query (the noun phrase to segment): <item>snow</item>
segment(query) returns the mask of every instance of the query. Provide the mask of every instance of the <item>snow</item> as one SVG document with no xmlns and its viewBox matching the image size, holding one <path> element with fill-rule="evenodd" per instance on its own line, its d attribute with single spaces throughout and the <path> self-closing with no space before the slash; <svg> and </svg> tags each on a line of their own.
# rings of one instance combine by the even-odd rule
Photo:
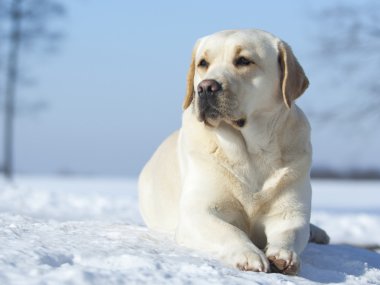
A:
<svg viewBox="0 0 380 285">
<path fill-rule="evenodd" d="M 241 284 L 380 284 L 380 257 L 378 253 L 354 246 L 380 245 L 380 181 L 333 181 L 319 180 L 313 181 L 313 206 L 312 221 L 326 229 L 330 235 L 332 244 L 328 246 L 309 244 L 302 255 L 302 266 L 300 275 L 296 277 L 273 274 L 242 272 L 225 266 L 212 258 L 179 246 L 173 241 L 172 237 L 149 230 L 144 226 L 137 207 L 137 183 L 134 179 L 57 177 L 17 177 L 14 183 L 10 184 L 0 180 L 0 284 L 32 285 L 39 284 Z"/>
</svg>

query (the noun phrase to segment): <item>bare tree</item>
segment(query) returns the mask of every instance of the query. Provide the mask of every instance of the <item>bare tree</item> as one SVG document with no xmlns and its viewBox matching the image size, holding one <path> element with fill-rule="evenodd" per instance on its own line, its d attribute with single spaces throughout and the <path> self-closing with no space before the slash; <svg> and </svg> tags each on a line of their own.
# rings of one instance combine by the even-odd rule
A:
<svg viewBox="0 0 380 285">
<path fill-rule="evenodd" d="M 329 74 L 331 79 L 330 83 L 334 89 L 340 88 L 340 98 L 335 98 L 337 106 L 333 105 L 331 108 L 324 112 L 319 112 L 323 117 L 329 119 L 337 119 L 339 116 L 344 119 L 351 118 L 363 118 L 374 117 L 378 122 L 380 118 L 380 84 L 378 71 L 380 67 L 380 5 L 379 1 L 358 1 L 348 3 L 342 2 L 321 10 L 317 14 L 316 20 L 321 28 L 319 32 L 317 50 L 318 55 L 317 59 L 323 66 L 327 65 L 334 70 L 333 74 Z M 340 112 L 336 112 L 338 106 Z"/>
<path fill-rule="evenodd" d="M 14 0 L 11 5 L 10 13 L 11 23 L 12 23 L 10 36 L 9 51 L 6 71 L 5 92 L 4 115 L 4 164 L 3 169 L 5 177 L 12 178 L 13 162 L 13 142 L 14 114 L 15 96 L 17 80 L 19 50 L 20 46 L 20 41 L 21 17 L 20 8 L 21 0 Z"/>
<path fill-rule="evenodd" d="M 4 92 L 5 96 L 4 105 L 4 156 L 3 171 L 5 176 L 10 179 L 13 174 L 13 166 L 14 124 L 17 87 L 19 83 L 20 67 L 20 55 L 30 52 L 37 47 L 39 43 L 48 43 L 55 42 L 59 37 L 59 33 L 52 31 L 48 25 L 51 19 L 63 15 L 64 11 L 63 7 L 59 2 L 52 0 L 10 0 L 6 1 L 2 0 L 0 4 L 2 9 L 2 17 L 5 17 L 5 21 L 8 25 L 8 32 L 4 38 L 7 45 L 7 53 L 5 56 L 4 65 Z"/>
</svg>

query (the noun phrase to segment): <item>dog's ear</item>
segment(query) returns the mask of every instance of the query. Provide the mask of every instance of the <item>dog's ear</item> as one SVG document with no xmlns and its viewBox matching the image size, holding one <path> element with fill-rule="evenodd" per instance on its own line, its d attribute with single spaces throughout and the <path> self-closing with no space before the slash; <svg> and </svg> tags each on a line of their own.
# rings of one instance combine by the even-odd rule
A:
<svg viewBox="0 0 380 285">
<path fill-rule="evenodd" d="M 183 109 L 187 109 L 193 101 L 194 97 L 195 90 L 194 89 L 194 77 L 196 65 L 195 60 L 195 58 L 199 43 L 199 39 L 195 45 L 192 52 L 192 55 L 190 67 L 187 75 L 187 79 L 186 96 L 183 103 Z"/>
<path fill-rule="evenodd" d="M 287 107 L 290 108 L 293 101 L 302 95 L 309 85 L 309 81 L 304 72 L 303 69 L 297 60 L 288 44 L 282 41 L 280 41 L 278 45 L 279 55 L 278 62 L 279 60 L 280 78 L 280 85 L 283 99 Z"/>
</svg>

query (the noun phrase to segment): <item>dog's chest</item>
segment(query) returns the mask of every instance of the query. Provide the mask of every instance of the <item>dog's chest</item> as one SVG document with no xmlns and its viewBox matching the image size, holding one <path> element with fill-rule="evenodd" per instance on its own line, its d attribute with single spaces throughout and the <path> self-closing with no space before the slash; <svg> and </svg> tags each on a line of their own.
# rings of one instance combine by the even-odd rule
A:
<svg viewBox="0 0 380 285">
<path fill-rule="evenodd" d="M 268 203 L 265 198 L 269 193 L 263 193 L 268 192 L 265 188 L 265 183 L 270 179 L 277 169 L 282 168 L 281 161 L 276 152 L 262 151 L 253 154 L 245 153 L 241 150 L 239 153 L 235 152 L 234 155 L 227 153 L 225 149 L 220 149 L 216 153 L 218 156 L 218 160 L 222 165 L 224 169 L 228 172 L 228 176 L 235 182 L 230 185 L 234 185 L 231 190 L 234 196 L 245 209 L 248 215 L 250 215 L 264 203 Z"/>
<path fill-rule="evenodd" d="M 239 153 L 240 154 L 235 153 L 234 155 L 229 155 L 223 150 L 221 149 L 216 153 L 218 157 L 217 159 L 222 166 L 229 172 L 231 176 L 236 178 L 236 179 L 247 192 L 252 193 L 260 192 L 264 183 L 271 175 L 276 169 L 281 167 L 279 160 L 272 154 L 263 152 L 255 154 Z"/>
</svg>

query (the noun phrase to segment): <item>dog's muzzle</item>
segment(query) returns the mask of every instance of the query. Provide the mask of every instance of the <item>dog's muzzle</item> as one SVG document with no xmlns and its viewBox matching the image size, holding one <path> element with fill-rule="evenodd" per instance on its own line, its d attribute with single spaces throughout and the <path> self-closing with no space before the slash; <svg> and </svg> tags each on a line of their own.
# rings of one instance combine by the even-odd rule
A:
<svg viewBox="0 0 380 285">
<path fill-rule="evenodd" d="M 200 118 L 201 121 L 206 121 L 207 118 L 213 119 L 217 119 L 221 115 L 218 109 L 218 97 L 222 91 L 222 85 L 215 80 L 207 79 L 200 82 L 197 87 L 197 93 L 199 97 L 198 105 Z"/>
</svg>

